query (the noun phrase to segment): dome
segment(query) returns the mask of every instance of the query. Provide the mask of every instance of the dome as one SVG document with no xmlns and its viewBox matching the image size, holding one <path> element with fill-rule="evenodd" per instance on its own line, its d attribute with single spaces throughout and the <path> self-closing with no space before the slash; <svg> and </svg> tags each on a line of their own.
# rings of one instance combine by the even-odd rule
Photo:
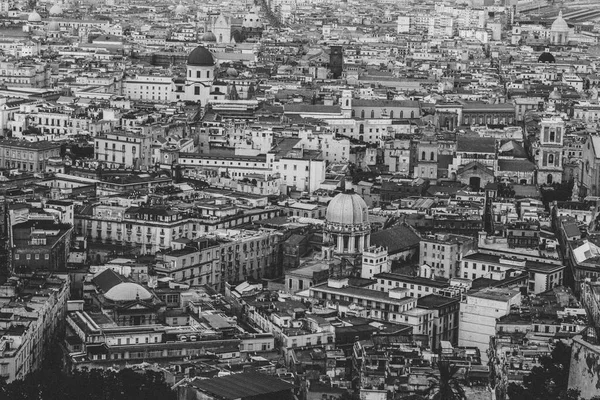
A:
<svg viewBox="0 0 600 400">
<path fill-rule="evenodd" d="M 562 11 L 560 11 L 556 20 L 553 22 L 550 30 L 553 32 L 568 32 L 570 29 L 567 23 L 564 19 L 562 15 Z"/>
<path fill-rule="evenodd" d="M 368 208 L 366 203 L 361 196 L 355 193 L 349 193 L 347 192 L 336 195 L 330 202 L 327 208 L 326 215 L 326 221 L 329 223 L 349 225 L 361 225 L 369 223 Z"/>
<path fill-rule="evenodd" d="M 550 93 L 549 98 L 549 99 L 554 100 L 558 100 L 562 99 L 562 95 L 561 94 L 557 89 L 558 88 L 554 88 L 554 90 Z"/>
<path fill-rule="evenodd" d="M 31 12 L 28 17 L 28 22 L 41 22 L 42 20 L 41 16 L 35 10 Z"/>
<path fill-rule="evenodd" d="M 226 72 L 228 76 L 232 77 L 236 77 L 238 76 L 238 72 L 235 68 L 231 67 L 229 68 L 228 68 Z"/>
<path fill-rule="evenodd" d="M 180 3 L 174 10 L 174 13 L 177 15 L 184 15 L 186 12 L 186 7 L 184 6 Z"/>
<path fill-rule="evenodd" d="M 49 11 L 49 15 L 52 16 L 59 16 L 63 14 L 63 10 L 62 9 L 58 4 L 54 4 L 50 9 Z"/>
<path fill-rule="evenodd" d="M 149 300 L 153 297 L 151 293 L 146 289 L 140 285 L 135 283 L 129 282 L 124 282 L 118 284 L 114 286 L 104 294 L 104 297 L 109 300 L 117 302 L 122 302 L 140 300 Z"/>
<path fill-rule="evenodd" d="M 192 51 L 188 57 L 187 64 L 189 66 L 214 66 L 215 62 L 214 58 L 212 54 L 209 50 L 202 46 L 198 46 L 197 48 Z"/>
<path fill-rule="evenodd" d="M 538 59 L 538 63 L 554 63 L 556 62 L 555 58 L 552 54 L 548 52 L 545 52 L 541 54 Z"/>
<path fill-rule="evenodd" d="M 207 31 L 202 37 L 202 41 L 207 42 L 216 42 L 217 40 L 216 36 L 215 35 L 212 31 Z"/>
</svg>

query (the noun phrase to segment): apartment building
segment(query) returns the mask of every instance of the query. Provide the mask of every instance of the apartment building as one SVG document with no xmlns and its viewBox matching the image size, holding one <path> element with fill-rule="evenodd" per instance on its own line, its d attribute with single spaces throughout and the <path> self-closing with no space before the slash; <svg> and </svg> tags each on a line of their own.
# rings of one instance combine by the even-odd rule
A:
<svg viewBox="0 0 600 400">
<path fill-rule="evenodd" d="M 21 140 L 3 139 L 0 143 L 0 166 L 11 169 L 17 169 L 24 172 L 41 172 L 45 171 L 46 166 L 50 158 L 55 157 L 60 157 L 61 153 L 61 144 L 47 141 L 42 141 L 32 142 Z"/>
<path fill-rule="evenodd" d="M 419 263 L 428 265 L 432 267 L 436 276 L 447 278 L 455 277 L 459 274 L 460 262 L 463 256 L 476 248 L 475 240 L 471 236 L 467 236 L 451 234 L 435 234 L 422 237 L 420 243 Z"/>
<path fill-rule="evenodd" d="M 45 352 L 57 344 L 51 342 L 60 326 L 64 321 L 67 310 L 67 302 L 70 291 L 70 282 L 68 274 L 35 273 L 30 275 L 14 276 L 0 287 L 3 298 L 10 299 L 0 309 L 3 317 L 0 323 L 0 376 L 7 384 L 18 379 L 22 379 L 28 374 L 40 368 Z"/>
<path fill-rule="evenodd" d="M 102 134 L 94 138 L 95 149 L 94 154 L 96 160 L 104 163 L 111 168 L 147 168 L 152 166 L 152 151 L 151 147 L 153 139 L 149 136 L 123 131 L 112 131 L 114 132 Z"/>
<path fill-rule="evenodd" d="M 237 282 L 249 279 L 257 279 L 275 277 L 280 270 L 279 244 L 282 237 L 279 233 L 264 230 L 258 231 L 226 229 L 215 231 L 191 242 L 184 246 L 175 243 L 175 248 L 162 254 L 162 263 L 157 269 L 158 273 L 163 273 L 180 282 L 184 282 L 193 285 L 207 285 L 219 291 L 224 289 L 225 282 Z"/>
</svg>

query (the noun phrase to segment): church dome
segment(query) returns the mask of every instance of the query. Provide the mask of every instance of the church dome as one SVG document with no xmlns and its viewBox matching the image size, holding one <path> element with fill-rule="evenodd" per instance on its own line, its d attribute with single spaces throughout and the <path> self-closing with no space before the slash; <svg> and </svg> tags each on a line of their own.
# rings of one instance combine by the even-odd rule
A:
<svg viewBox="0 0 600 400">
<path fill-rule="evenodd" d="M 140 285 L 135 283 L 129 282 L 124 282 L 118 284 L 114 286 L 104 294 L 104 297 L 109 300 L 116 302 L 125 302 L 138 300 L 149 300 L 153 297 L 151 293 L 146 289 Z"/>
<path fill-rule="evenodd" d="M 561 94 L 557 89 L 558 88 L 554 88 L 554 89 L 549 95 L 549 99 L 554 100 L 560 100 L 562 99 L 562 95 Z"/>
<path fill-rule="evenodd" d="M 361 196 L 355 193 L 349 193 L 347 192 L 336 195 L 330 202 L 327 208 L 326 215 L 326 219 L 327 223 L 350 225 L 363 225 L 369 223 L 368 208 L 366 203 Z"/>
<path fill-rule="evenodd" d="M 189 66 L 204 66 L 202 67 L 210 66 L 214 66 L 215 62 L 214 58 L 211 52 L 206 48 L 202 46 L 198 46 L 197 48 L 192 51 L 188 57 L 187 64 Z"/>
<path fill-rule="evenodd" d="M 556 20 L 553 22 L 550 30 L 553 32 L 568 32 L 570 29 L 567 23 L 564 19 L 562 15 L 562 11 L 560 11 Z"/>
<path fill-rule="evenodd" d="M 185 14 L 186 12 L 186 7 L 180 3 L 180 4 L 175 7 L 174 12 L 176 15 L 180 16 Z"/>
<path fill-rule="evenodd" d="M 49 15 L 52 16 L 59 16 L 63 14 L 63 10 L 62 9 L 58 4 L 54 4 L 50 9 L 49 11 Z"/>
<path fill-rule="evenodd" d="M 545 52 L 541 54 L 538 59 L 538 63 L 554 63 L 556 62 L 555 58 L 552 54 L 548 52 Z"/>
<path fill-rule="evenodd" d="M 42 20 L 41 16 L 35 10 L 31 12 L 28 17 L 28 22 L 41 22 Z"/>
<path fill-rule="evenodd" d="M 215 35 L 212 31 L 208 31 L 202 35 L 202 41 L 207 42 L 216 42 L 217 40 L 216 36 Z"/>
</svg>

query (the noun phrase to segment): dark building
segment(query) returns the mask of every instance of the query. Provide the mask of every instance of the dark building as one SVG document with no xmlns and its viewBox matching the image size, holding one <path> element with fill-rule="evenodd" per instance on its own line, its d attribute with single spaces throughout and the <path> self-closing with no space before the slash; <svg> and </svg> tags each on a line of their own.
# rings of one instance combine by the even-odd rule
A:
<svg viewBox="0 0 600 400">
<path fill-rule="evenodd" d="M 293 390 L 296 386 L 276 377 L 258 373 L 242 373 L 209 379 L 196 379 L 192 381 L 187 385 L 183 385 L 178 388 L 178 400 L 196 399 L 213 400 L 292 400 L 294 396 Z"/>
<path fill-rule="evenodd" d="M 331 72 L 334 79 L 337 79 L 341 77 L 343 69 L 343 48 L 340 46 L 330 46 L 330 59 L 329 68 Z"/>
<path fill-rule="evenodd" d="M 448 297 L 435 294 L 431 294 L 418 299 L 417 304 L 418 308 L 426 309 L 435 311 L 435 316 L 433 322 L 431 335 L 432 341 L 432 350 L 436 351 L 440 349 L 441 341 L 447 341 L 456 346 L 458 342 L 458 329 L 460 297 Z"/>
<path fill-rule="evenodd" d="M 14 225 L 12 231 L 12 258 L 14 271 L 20 273 L 26 273 L 32 271 L 39 270 L 62 271 L 66 270 L 67 261 L 70 247 L 72 228 L 70 224 L 58 224 L 53 221 L 47 220 L 28 220 L 28 221 Z"/>
<path fill-rule="evenodd" d="M 429 182 L 422 179 L 416 179 L 414 180 L 388 181 L 382 181 L 380 192 L 381 200 L 383 202 L 390 202 L 409 197 L 416 196 L 424 196 L 429 186 Z"/>
<path fill-rule="evenodd" d="M 283 257 L 282 255 L 283 265 L 284 271 L 291 268 L 296 268 L 299 266 L 301 257 L 305 256 L 309 249 L 309 239 L 308 235 L 292 234 L 289 238 L 282 243 L 282 249 Z"/>
<path fill-rule="evenodd" d="M 540 243 L 539 232 L 539 223 L 535 222 L 520 221 L 516 221 L 509 224 L 506 229 L 507 241 L 510 248 L 538 248 Z"/>
</svg>

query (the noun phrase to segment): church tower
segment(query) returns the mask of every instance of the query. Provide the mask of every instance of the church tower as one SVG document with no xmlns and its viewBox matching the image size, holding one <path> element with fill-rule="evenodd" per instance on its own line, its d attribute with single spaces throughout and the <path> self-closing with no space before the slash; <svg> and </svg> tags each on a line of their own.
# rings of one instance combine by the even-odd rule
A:
<svg viewBox="0 0 600 400">
<path fill-rule="evenodd" d="M 539 147 L 537 154 L 537 183 L 541 185 L 546 184 L 560 183 L 562 179 L 563 168 L 562 157 L 563 142 L 565 131 L 565 124 L 561 117 L 553 117 L 541 119 L 540 128 Z"/>
<path fill-rule="evenodd" d="M 362 257 L 361 278 L 368 279 L 372 279 L 375 274 L 390 272 L 390 262 L 388 259 L 388 251 L 383 247 L 372 246 L 364 250 Z"/>
</svg>

